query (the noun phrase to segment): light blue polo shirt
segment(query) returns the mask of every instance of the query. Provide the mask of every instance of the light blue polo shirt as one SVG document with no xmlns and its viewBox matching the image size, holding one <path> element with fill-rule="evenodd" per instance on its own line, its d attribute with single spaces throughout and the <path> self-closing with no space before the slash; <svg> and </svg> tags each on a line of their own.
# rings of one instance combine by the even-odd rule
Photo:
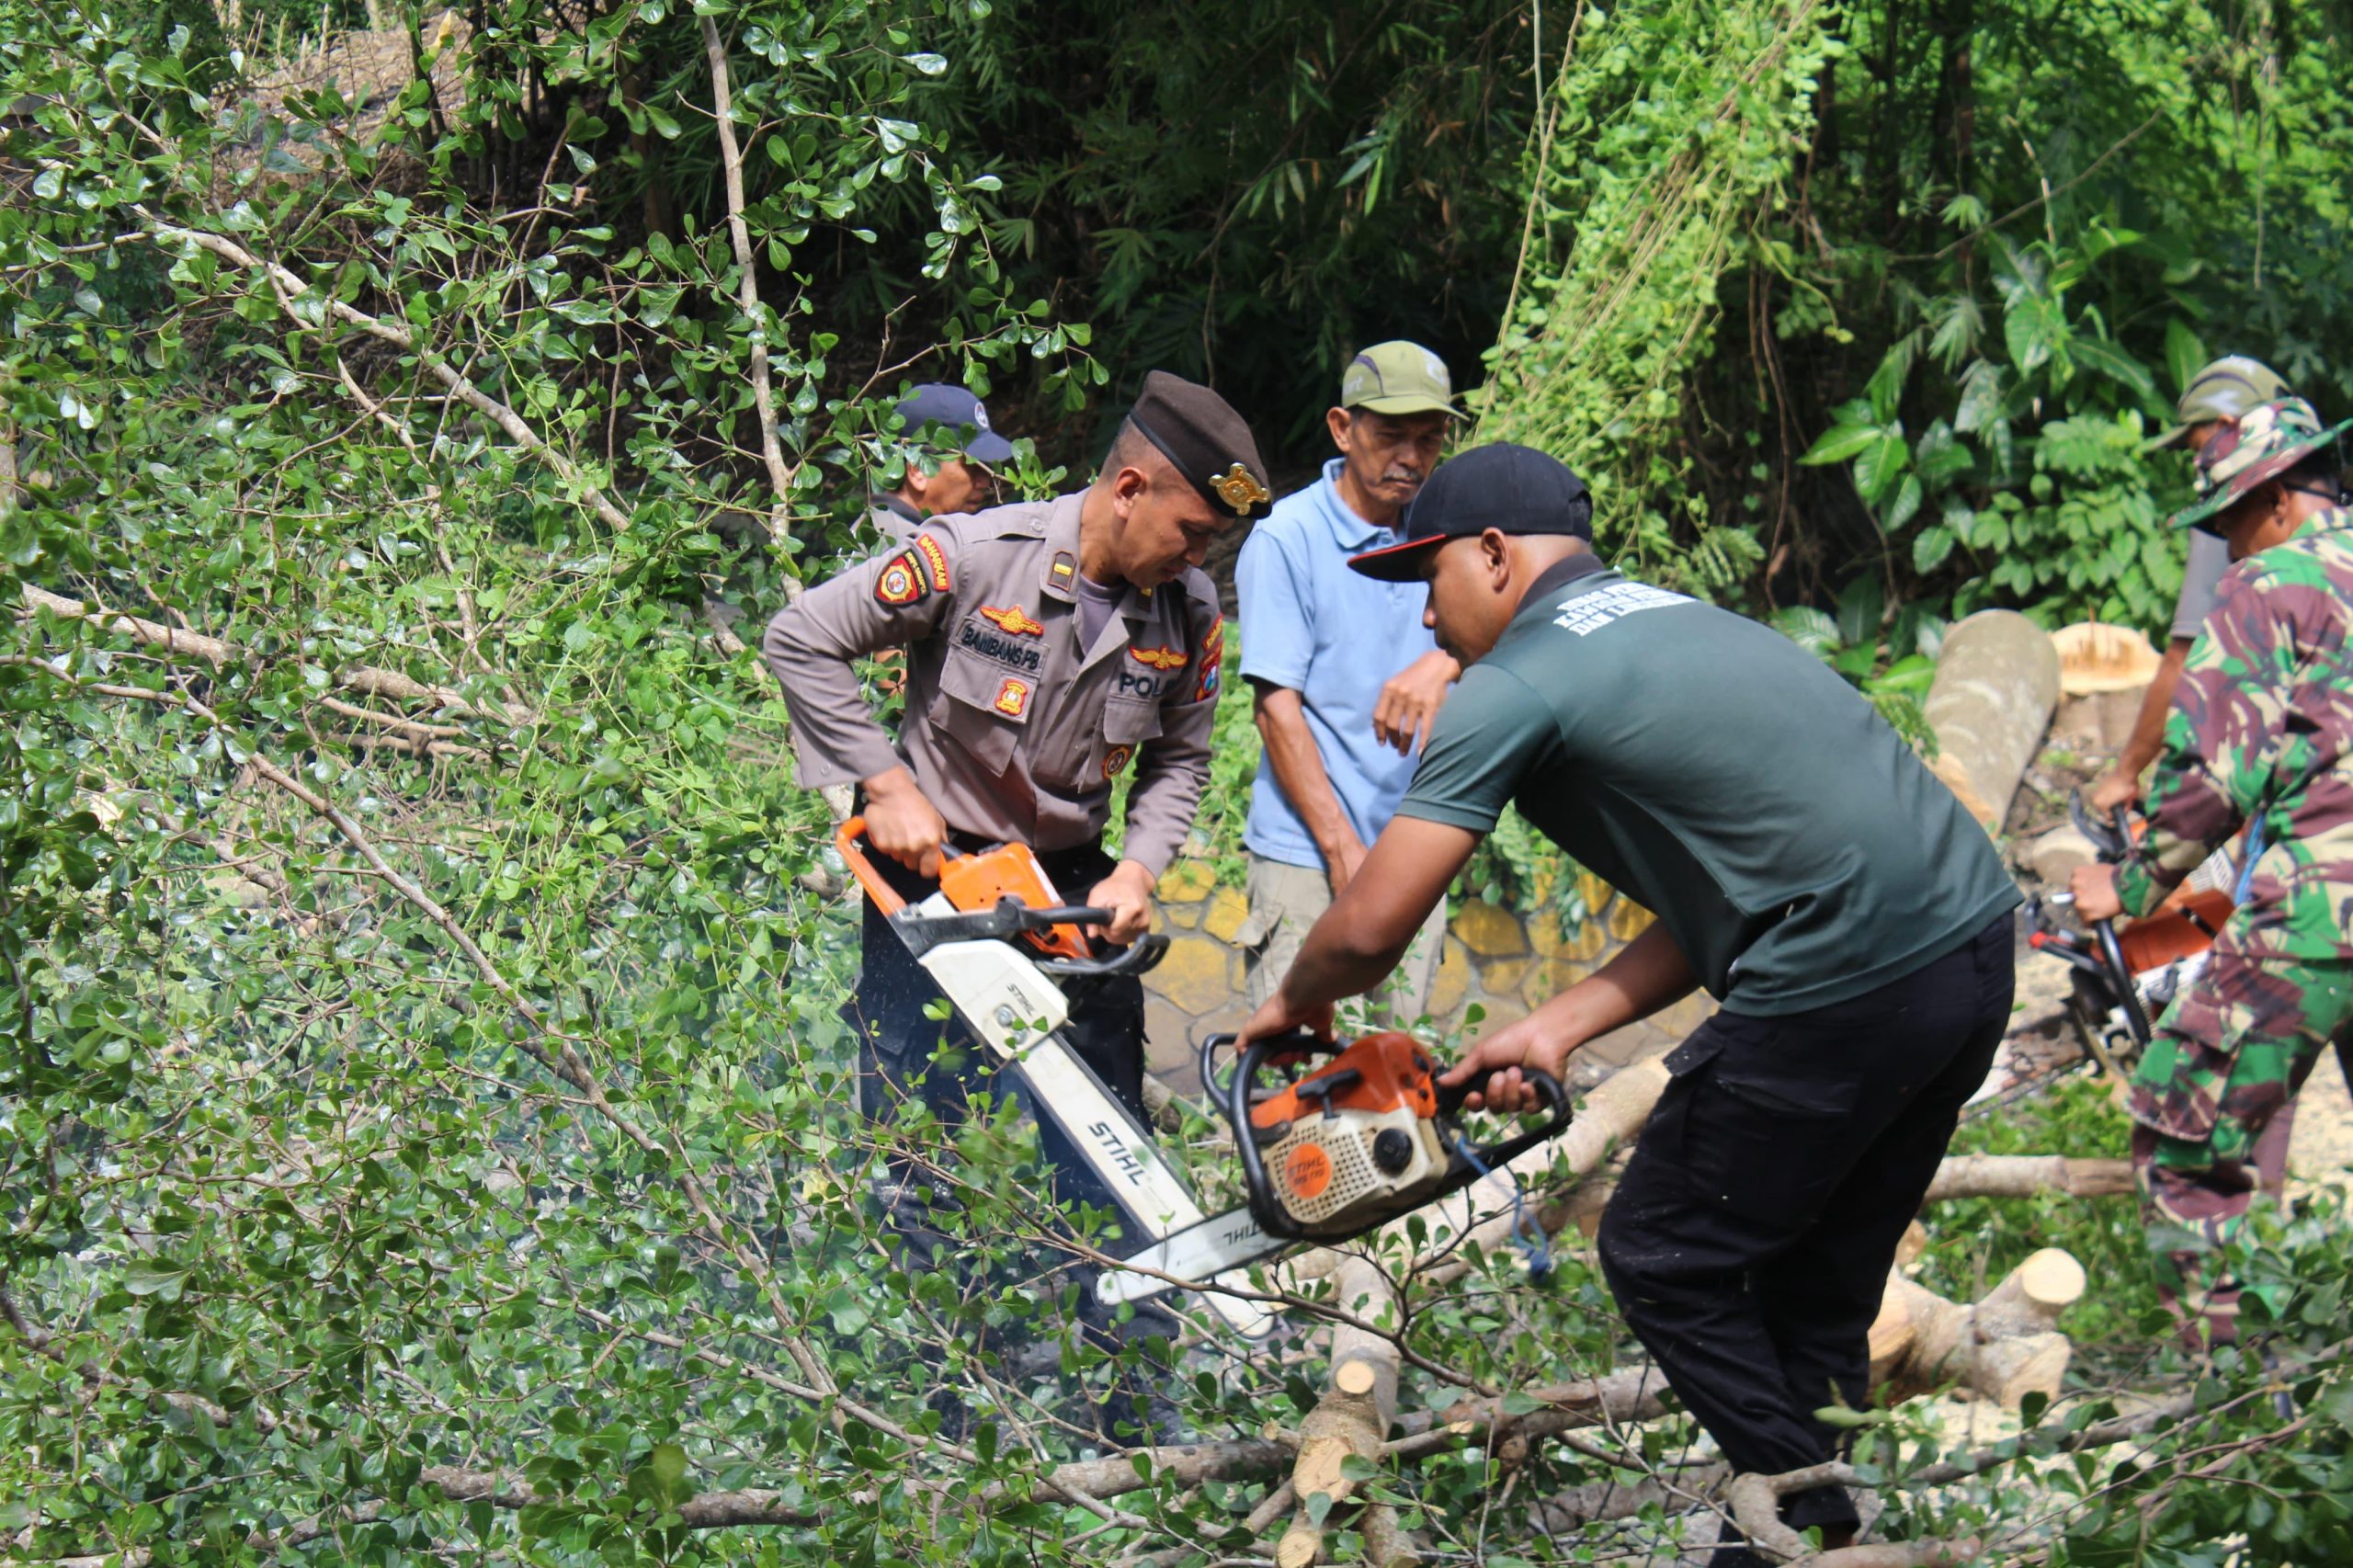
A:
<svg viewBox="0 0 2353 1568">
<path fill-rule="evenodd" d="M 1427 591 L 1421 583 L 1388 584 L 1369 579 L 1348 569 L 1347 556 L 1397 541 L 1398 534 L 1363 520 L 1346 505 L 1336 489 L 1343 460 L 1333 459 L 1318 483 L 1282 499 L 1248 536 L 1236 567 L 1242 676 L 1301 692 L 1308 726 L 1341 806 L 1362 841 L 1369 846 L 1396 811 L 1419 761 L 1378 743 L 1371 722 L 1386 682 L 1436 646 L 1434 634 L 1421 624 Z M 1262 858 L 1313 869 L 1324 867 L 1324 858 L 1261 756 L 1245 830 L 1245 846 Z"/>
</svg>

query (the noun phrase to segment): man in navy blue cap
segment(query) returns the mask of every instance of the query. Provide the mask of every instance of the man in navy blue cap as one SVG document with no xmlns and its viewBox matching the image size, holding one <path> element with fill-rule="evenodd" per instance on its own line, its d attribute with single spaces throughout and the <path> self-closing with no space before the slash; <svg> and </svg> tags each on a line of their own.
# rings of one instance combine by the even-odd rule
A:
<svg viewBox="0 0 2353 1568">
<path fill-rule="evenodd" d="M 1464 453 L 1435 471 L 1410 509 L 1402 542 L 1352 558 L 1360 573 L 1426 580 L 1438 642 L 1465 665 L 1397 813 L 1303 946 L 1277 994 L 1245 1026 L 1244 1042 L 1304 1026 L 1329 1032 L 1335 1001 L 1378 986 L 1507 801 L 1581 865 L 1656 914 L 1656 921 L 1601 969 L 1518 1022 L 1485 1035 L 1447 1076 L 1504 1109 L 1533 1104 L 1522 1066 L 1560 1074 L 1575 1049 L 1705 986 L 1722 1006 L 1665 1060 L 1672 1075 L 1602 1221 L 1600 1257 L 1620 1307 L 1677 1393 L 1740 1471 L 1780 1474 L 1830 1459 L 1837 1435 L 1813 1413 L 1867 1399 L 1869 1331 L 1897 1245 L 2005 1029 L 2012 1000 L 2011 911 L 2019 901 L 1984 834 L 1857 691 L 1785 637 L 1736 614 L 1620 575 L 1592 553 L 1589 496 L 1577 476 L 1541 452 L 1503 444 Z M 1858 1520 L 1843 1490 L 1825 1486 L 1784 1500 L 1787 1521 L 1843 1545 Z M 1718 1565 L 1760 1562 L 1735 1538 L 1718 1550 Z"/>
<path fill-rule="evenodd" d="M 912 448 L 898 488 L 870 494 L 870 520 L 888 543 L 905 545 L 928 516 L 970 513 L 994 503 L 995 486 L 987 468 L 1011 456 L 1013 445 L 994 428 L 983 401 L 964 387 L 945 383 L 918 384 L 894 410 L 902 425 L 902 437 Z"/>
</svg>

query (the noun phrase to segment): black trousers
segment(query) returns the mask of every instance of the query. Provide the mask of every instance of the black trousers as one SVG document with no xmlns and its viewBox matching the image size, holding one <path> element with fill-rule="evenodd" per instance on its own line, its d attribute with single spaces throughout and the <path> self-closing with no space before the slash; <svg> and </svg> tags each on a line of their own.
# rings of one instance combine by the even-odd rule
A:
<svg viewBox="0 0 2353 1568">
<path fill-rule="evenodd" d="M 1982 1083 L 2008 1020 L 2014 987 L 2012 921 L 2006 915 L 1959 947 L 1884 987 L 1833 1006 L 1770 1018 L 1719 1011 L 1665 1060 L 1672 1076 L 1599 1227 L 1599 1257 L 1621 1312 L 1677 1393 L 1739 1471 L 1779 1474 L 1832 1459 L 1838 1435 L 1812 1412 L 1836 1403 L 1865 1407 L 1869 1334 L 1902 1233 L 1916 1213 L 1968 1097 Z M 1859 1517 L 1843 1490 L 1831 1486 L 1785 1499 L 1782 1515 L 1793 1528 L 1854 1526 Z M 1718 1555 L 1722 1563 L 1761 1561 L 1736 1548 Z"/>
<path fill-rule="evenodd" d="M 985 1086 L 999 1098 L 1026 1093 L 1013 1074 L 996 1072 L 997 1059 L 958 1014 L 938 1021 L 926 1013 L 942 995 L 870 899 L 865 903 L 860 976 L 846 1017 L 860 1038 L 858 1085 L 861 1108 L 869 1119 L 888 1122 L 902 1101 L 918 1096 L 946 1125 L 953 1125 L 965 1114 L 967 1089 Z M 1148 1122 L 1142 1097 L 1144 1058 L 1143 991 L 1140 978 L 1125 976 L 1065 985 L 1072 1014 L 1063 1034 L 1074 1050 L 1139 1120 Z M 1056 1199 L 1109 1207 L 1113 1198 L 1061 1132 L 1040 1119 L 1040 1147 L 1051 1169 Z M 1115 865 L 1098 846 L 1089 846 L 1039 856 L 1056 890 L 1068 902 L 1078 903 Z M 937 890 L 885 858 L 875 856 L 872 863 L 901 894 L 913 902 Z M 904 1183 L 911 1174 L 893 1165 Z"/>
</svg>

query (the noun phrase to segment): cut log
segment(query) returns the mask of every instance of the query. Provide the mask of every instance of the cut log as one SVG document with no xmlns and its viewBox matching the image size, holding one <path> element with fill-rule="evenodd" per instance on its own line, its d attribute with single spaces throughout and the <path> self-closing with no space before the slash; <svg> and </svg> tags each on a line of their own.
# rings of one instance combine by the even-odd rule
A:
<svg viewBox="0 0 2353 1568">
<path fill-rule="evenodd" d="M 2086 1278 L 2079 1263 L 2060 1249 L 2044 1249 L 2023 1263 L 1973 1307 L 1954 1303 L 1892 1271 L 1878 1319 L 1870 1331 L 1870 1377 L 1893 1400 L 1957 1381 L 2007 1408 L 2017 1408 L 2029 1392 L 2056 1397 L 2073 1350 L 2069 1340 L 2054 1327 L 2059 1312 L 2082 1295 Z"/>
<path fill-rule="evenodd" d="M 1949 1156 L 1943 1161 L 1924 1199 L 1924 1203 L 1977 1197 L 2023 1198 L 2052 1189 L 2079 1197 L 2110 1196 L 2134 1192 L 2137 1184 L 2128 1159 L 2081 1159 L 2057 1155 L 2000 1155 L 1971 1154 Z"/>
<path fill-rule="evenodd" d="M 2049 634 L 2022 615 L 2007 610 L 1986 610 L 1969 617 L 1946 633 L 1923 712 L 1938 742 L 1939 763 L 1949 763 L 1975 797 L 1972 812 L 1988 824 L 1997 826 L 2048 727 L 2059 695 L 2060 658 Z"/>
<path fill-rule="evenodd" d="M 1300 1509 L 1276 1547 L 1277 1568 L 1305 1568 L 1322 1560 L 1325 1531 L 1307 1512 L 1311 1498 L 1320 1492 L 1329 1498 L 1324 1519 L 1352 1494 L 1356 1483 L 1345 1474 L 1346 1460 L 1354 1456 L 1372 1462 L 1381 1457 L 1396 1406 L 1399 1357 L 1392 1339 L 1344 1324 L 1335 1330 L 1329 1389 L 1299 1426 L 1300 1443 L 1290 1483 Z M 1334 1276 L 1340 1308 L 1360 1320 L 1373 1322 L 1394 1316 L 1395 1294 L 1388 1277 L 1368 1258 L 1350 1256 Z"/>
</svg>

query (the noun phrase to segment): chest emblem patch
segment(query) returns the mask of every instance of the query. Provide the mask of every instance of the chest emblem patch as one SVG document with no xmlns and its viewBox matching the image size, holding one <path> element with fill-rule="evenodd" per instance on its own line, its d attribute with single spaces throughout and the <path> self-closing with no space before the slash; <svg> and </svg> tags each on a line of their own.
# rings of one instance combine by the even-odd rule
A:
<svg viewBox="0 0 2353 1568">
<path fill-rule="evenodd" d="M 1007 676 L 1003 681 L 992 704 L 997 711 L 1014 717 L 1021 716 L 1026 710 L 1031 689 L 1028 681 Z"/>
<path fill-rule="evenodd" d="M 1035 637 L 1041 635 L 1044 628 L 1041 622 L 1030 617 L 1018 606 L 1004 608 L 983 606 L 978 613 L 1009 635 Z"/>
<path fill-rule="evenodd" d="M 931 587 L 941 593 L 950 592 L 952 584 L 948 562 L 943 549 L 933 537 L 926 533 L 916 535 L 915 547 L 928 569 Z"/>
<path fill-rule="evenodd" d="M 1106 755 L 1102 766 L 1102 778 L 1108 782 L 1113 780 L 1126 767 L 1132 756 L 1134 748 L 1131 745 L 1122 744 L 1112 747 Z"/>
<path fill-rule="evenodd" d="M 1130 656 L 1137 662 L 1154 669 L 1164 672 L 1181 668 L 1189 662 L 1189 655 L 1173 648 L 1165 645 L 1152 648 L 1131 648 Z"/>
<path fill-rule="evenodd" d="M 913 551 L 903 551 L 886 563 L 877 577 L 873 592 L 877 601 L 888 607 L 900 608 L 916 603 L 927 597 L 931 590 Z"/>
</svg>

